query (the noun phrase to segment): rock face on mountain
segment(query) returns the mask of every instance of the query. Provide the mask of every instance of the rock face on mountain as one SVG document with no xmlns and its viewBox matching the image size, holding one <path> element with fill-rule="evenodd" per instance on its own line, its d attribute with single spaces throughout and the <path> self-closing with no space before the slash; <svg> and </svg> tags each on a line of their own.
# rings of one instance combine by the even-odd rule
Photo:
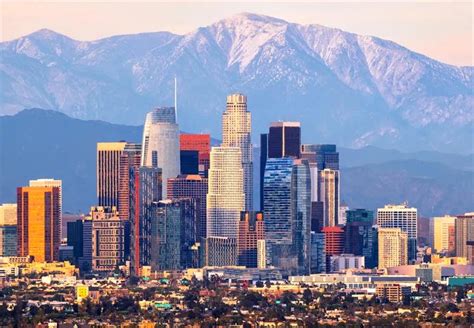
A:
<svg viewBox="0 0 474 328">
<path fill-rule="evenodd" d="M 255 135 L 267 129 L 269 122 L 279 120 L 298 120 L 302 122 L 304 139 L 308 142 L 331 142 L 353 147 L 373 145 L 411 150 L 428 149 L 458 151 L 470 151 L 472 147 L 472 131 L 474 98 L 473 67 L 458 67 L 442 63 L 411 51 L 393 42 L 369 36 L 363 36 L 318 25 L 299 25 L 270 17 L 244 13 L 223 20 L 185 35 L 179 35 L 163 32 L 118 36 L 87 42 L 77 41 L 49 30 L 42 30 L 18 39 L 0 44 L 1 62 L 0 114 L 13 114 L 25 108 L 38 107 L 58 110 L 76 118 L 99 119 L 116 123 L 142 124 L 146 113 L 154 106 L 171 104 L 173 100 L 173 77 L 177 76 L 179 83 L 179 115 L 181 128 L 186 131 L 209 132 L 219 136 L 221 115 L 225 107 L 225 95 L 232 92 L 242 92 L 248 94 Z"/>
</svg>

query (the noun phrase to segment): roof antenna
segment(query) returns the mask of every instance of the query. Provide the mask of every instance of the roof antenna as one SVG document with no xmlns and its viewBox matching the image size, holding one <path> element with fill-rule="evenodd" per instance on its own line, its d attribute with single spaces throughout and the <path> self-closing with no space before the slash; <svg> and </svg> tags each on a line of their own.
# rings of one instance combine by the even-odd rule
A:
<svg viewBox="0 0 474 328">
<path fill-rule="evenodd" d="M 174 98 L 175 116 L 175 120 L 177 124 L 178 122 L 178 117 L 177 100 L 177 79 L 175 74 L 174 81 Z"/>
</svg>

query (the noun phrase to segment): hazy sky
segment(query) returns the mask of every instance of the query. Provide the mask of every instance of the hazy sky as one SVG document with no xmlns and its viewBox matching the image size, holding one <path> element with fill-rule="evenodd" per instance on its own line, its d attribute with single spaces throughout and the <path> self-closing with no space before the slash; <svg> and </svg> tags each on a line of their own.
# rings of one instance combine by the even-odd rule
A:
<svg viewBox="0 0 474 328">
<path fill-rule="evenodd" d="M 472 65 L 473 42 L 472 1 L 460 2 L 454 1 L 433 3 L 424 1 L 415 2 L 341 2 L 327 1 L 294 3 L 276 2 L 203 2 L 191 1 L 183 2 L 131 1 L 125 2 L 103 1 L 99 2 L 89 1 L 31 1 L 27 2 L 6 0 L 0 0 L 2 17 L 1 34 L 1 41 L 14 39 L 42 28 L 48 28 L 67 35 L 78 40 L 91 40 L 112 35 L 166 30 L 176 33 L 183 34 L 240 12 L 250 12 L 274 16 L 293 22 L 305 24 L 319 24 L 343 29 L 354 33 L 372 35 L 392 40 L 411 49 L 447 63 L 458 65 Z"/>
</svg>

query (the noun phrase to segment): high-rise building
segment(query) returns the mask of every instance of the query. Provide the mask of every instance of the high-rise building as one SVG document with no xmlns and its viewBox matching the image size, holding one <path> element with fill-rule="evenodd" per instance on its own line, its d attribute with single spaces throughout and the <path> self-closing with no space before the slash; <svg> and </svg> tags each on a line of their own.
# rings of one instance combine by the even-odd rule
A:
<svg viewBox="0 0 474 328">
<path fill-rule="evenodd" d="M 304 153 L 312 158 L 314 158 L 318 168 L 318 170 L 330 169 L 333 170 L 339 170 L 339 154 L 336 149 L 336 145 L 332 144 L 302 144 L 302 153 Z"/>
<path fill-rule="evenodd" d="M 243 186 L 243 173 L 240 147 L 213 147 L 210 156 L 210 165 L 208 185 L 207 204 L 207 237 L 222 237 L 237 238 L 238 232 L 238 225 L 240 218 L 240 212 L 244 210 L 245 206 L 245 196 Z"/>
<path fill-rule="evenodd" d="M 92 268 L 92 219 L 89 215 L 80 219 L 73 221 L 67 223 L 67 245 L 73 248 L 73 252 L 74 264 L 83 272 L 89 272 Z"/>
<path fill-rule="evenodd" d="M 313 231 L 319 234 L 324 226 L 324 203 L 320 201 L 312 201 L 311 204 L 311 231 Z M 311 179 L 311 181 L 311 186 L 313 183 Z"/>
<path fill-rule="evenodd" d="M 180 134 L 180 150 L 195 150 L 199 152 L 199 174 L 207 178 L 210 164 L 210 134 Z"/>
<path fill-rule="evenodd" d="M 201 252 L 201 267 L 208 266 L 235 266 L 237 263 L 237 238 L 222 237 L 210 236 L 202 239 Z M 212 152 L 211 154 L 211 170 L 212 168 Z"/>
<path fill-rule="evenodd" d="M 199 151 L 195 150 L 180 150 L 180 169 L 181 175 L 190 174 L 199 174 Z"/>
<path fill-rule="evenodd" d="M 195 206 L 195 200 L 185 198 L 174 200 L 164 200 L 159 202 L 155 208 L 156 213 L 152 221 L 151 244 L 153 251 L 151 255 L 151 261 L 150 265 L 152 270 L 179 270 L 194 267 L 194 262 L 192 248 L 196 241 L 195 224 L 196 219 Z"/>
<path fill-rule="evenodd" d="M 263 194 L 264 176 L 266 163 L 268 156 L 268 133 L 265 133 L 260 135 L 260 158 L 259 179 L 259 188 L 260 210 L 263 211 Z"/>
<path fill-rule="evenodd" d="M 377 254 L 378 243 L 377 238 L 377 232 L 376 228 L 373 224 L 374 219 L 373 212 L 364 209 L 347 210 L 347 222 L 345 228 L 345 249 L 344 253 L 365 257 L 365 266 L 368 268 L 373 268 L 377 266 L 378 255 Z"/>
<path fill-rule="evenodd" d="M 57 187 L 59 188 L 60 216 L 60 222 L 62 222 L 62 200 L 63 202 L 62 195 L 62 180 L 47 178 L 43 178 L 41 179 L 29 180 L 29 186 L 32 187 Z"/>
<path fill-rule="evenodd" d="M 269 158 L 266 164 L 264 183 L 264 198 L 265 236 L 267 247 L 267 264 L 275 266 L 290 273 L 304 274 L 310 270 L 310 251 L 311 243 L 310 239 L 311 221 L 310 213 L 311 209 L 309 166 L 307 160 L 297 160 L 287 157 L 285 158 Z"/>
<path fill-rule="evenodd" d="M 97 145 L 97 190 L 98 206 L 114 206 L 118 207 L 119 200 L 120 178 L 120 158 L 127 142 L 99 142 Z"/>
<path fill-rule="evenodd" d="M 19 187 L 17 190 L 17 232 L 18 256 L 34 256 L 36 262 L 51 262 L 59 259 L 60 231 L 60 187 Z"/>
<path fill-rule="evenodd" d="M 344 234 L 344 228 L 340 226 L 327 226 L 322 229 L 322 233 L 324 234 L 325 238 L 325 252 L 327 257 L 334 255 L 341 255 L 344 251 L 344 241 L 345 243 Z"/>
<path fill-rule="evenodd" d="M 2 204 L 0 207 L 0 257 L 17 256 L 17 204 Z"/>
<path fill-rule="evenodd" d="M 300 157 L 301 139 L 301 129 L 300 122 L 273 122 L 270 126 L 268 137 L 268 158 L 280 158 L 287 157 L 298 158 Z"/>
<path fill-rule="evenodd" d="M 189 198 L 195 200 L 196 221 L 195 225 L 196 229 L 196 240 L 206 237 L 206 227 L 207 205 L 208 179 L 198 175 L 181 175 L 176 178 L 168 180 L 168 199 L 176 199 Z"/>
<path fill-rule="evenodd" d="M 161 199 L 162 191 L 162 172 L 160 168 L 156 167 L 143 167 L 137 168 L 133 168 L 130 173 L 130 237 L 130 271 L 131 275 L 139 276 L 143 266 L 150 266 L 152 253 L 151 244 L 152 223 L 155 213 L 155 208 Z"/>
<path fill-rule="evenodd" d="M 453 255 L 455 252 L 455 225 L 456 217 L 446 215 L 443 217 L 435 217 L 432 219 L 433 227 L 433 246 L 436 252 L 441 253 L 443 252 L 449 255 Z"/>
<path fill-rule="evenodd" d="M 474 264 L 474 213 L 467 213 L 463 215 L 457 216 L 455 223 L 456 252 L 456 256 L 461 257 L 467 258 L 470 264 Z"/>
<path fill-rule="evenodd" d="M 121 220 L 129 220 L 130 203 L 129 205 L 130 197 L 130 191 L 129 187 L 130 183 L 130 172 L 132 168 L 136 169 L 140 167 L 141 157 L 141 144 L 131 143 L 127 143 L 125 146 L 120 158 L 120 162 L 119 191 L 119 199 L 118 206 L 119 216 Z"/>
<path fill-rule="evenodd" d="M 319 199 L 323 204 L 323 226 L 325 227 L 330 226 L 328 227 L 335 226 L 340 224 L 339 219 L 340 188 L 340 182 L 339 171 L 330 169 L 324 169 L 319 172 Z"/>
<path fill-rule="evenodd" d="M 263 212 L 247 212 L 241 212 L 237 242 L 237 264 L 246 267 L 257 268 L 259 262 L 258 241 L 265 241 Z"/>
<path fill-rule="evenodd" d="M 118 212 L 115 207 L 92 207 L 90 213 L 92 224 L 92 269 L 95 271 L 112 271 L 120 265 L 124 264 L 128 255 L 130 234 L 130 226 L 128 220 L 121 220 Z"/>
<path fill-rule="evenodd" d="M 417 209 L 412 207 L 410 208 L 406 203 L 399 205 L 387 205 L 383 208 L 377 209 L 377 225 L 381 228 L 399 228 L 408 235 L 408 260 L 412 261 L 416 259 L 417 247 Z"/>
<path fill-rule="evenodd" d="M 408 262 L 408 234 L 400 228 L 378 228 L 378 268 L 380 269 L 403 265 L 406 265 Z"/>
<path fill-rule="evenodd" d="M 167 199 L 167 189 L 166 187 L 168 179 L 177 177 L 180 173 L 180 156 L 179 133 L 179 128 L 176 120 L 175 107 L 161 107 L 155 109 L 147 114 L 144 127 L 143 136 L 142 148 L 141 165 L 148 167 L 159 167 L 162 171 L 163 199 Z"/>
<path fill-rule="evenodd" d="M 311 231 L 311 272 L 312 274 L 326 272 L 326 264 L 325 241 L 325 237 L 324 233 L 317 232 Z"/>
<path fill-rule="evenodd" d="M 236 147 L 240 149 L 241 153 L 241 163 L 243 171 L 243 188 L 245 196 L 245 210 L 250 211 L 253 207 L 253 167 L 252 154 L 251 131 L 251 114 L 247 109 L 247 97 L 242 94 L 232 94 L 227 97 L 226 111 L 225 109 L 222 119 L 222 147 Z"/>
</svg>

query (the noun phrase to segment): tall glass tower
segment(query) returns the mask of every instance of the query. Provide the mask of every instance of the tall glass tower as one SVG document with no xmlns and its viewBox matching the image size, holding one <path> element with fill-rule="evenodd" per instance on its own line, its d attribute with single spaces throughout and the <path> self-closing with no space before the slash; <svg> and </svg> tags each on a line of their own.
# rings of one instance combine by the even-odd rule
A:
<svg viewBox="0 0 474 328">
<path fill-rule="evenodd" d="M 252 210 L 253 204 L 253 168 L 252 155 L 251 132 L 251 114 L 247 109 L 247 96 L 240 94 L 232 94 L 227 97 L 227 102 L 226 109 L 223 115 L 222 121 L 223 147 L 237 147 L 241 150 L 243 174 L 243 185 L 245 196 L 245 210 L 248 211 Z"/>
<path fill-rule="evenodd" d="M 147 114 L 143 134 L 141 162 L 141 166 L 145 166 L 149 167 L 156 166 L 162 169 L 163 199 L 167 199 L 167 182 L 168 178 L 176 178 L 180 173 L 180 160 L 179 127 L 176 121 L 175 107 L 161 107 L 155 109 Z"/>
</svg>

